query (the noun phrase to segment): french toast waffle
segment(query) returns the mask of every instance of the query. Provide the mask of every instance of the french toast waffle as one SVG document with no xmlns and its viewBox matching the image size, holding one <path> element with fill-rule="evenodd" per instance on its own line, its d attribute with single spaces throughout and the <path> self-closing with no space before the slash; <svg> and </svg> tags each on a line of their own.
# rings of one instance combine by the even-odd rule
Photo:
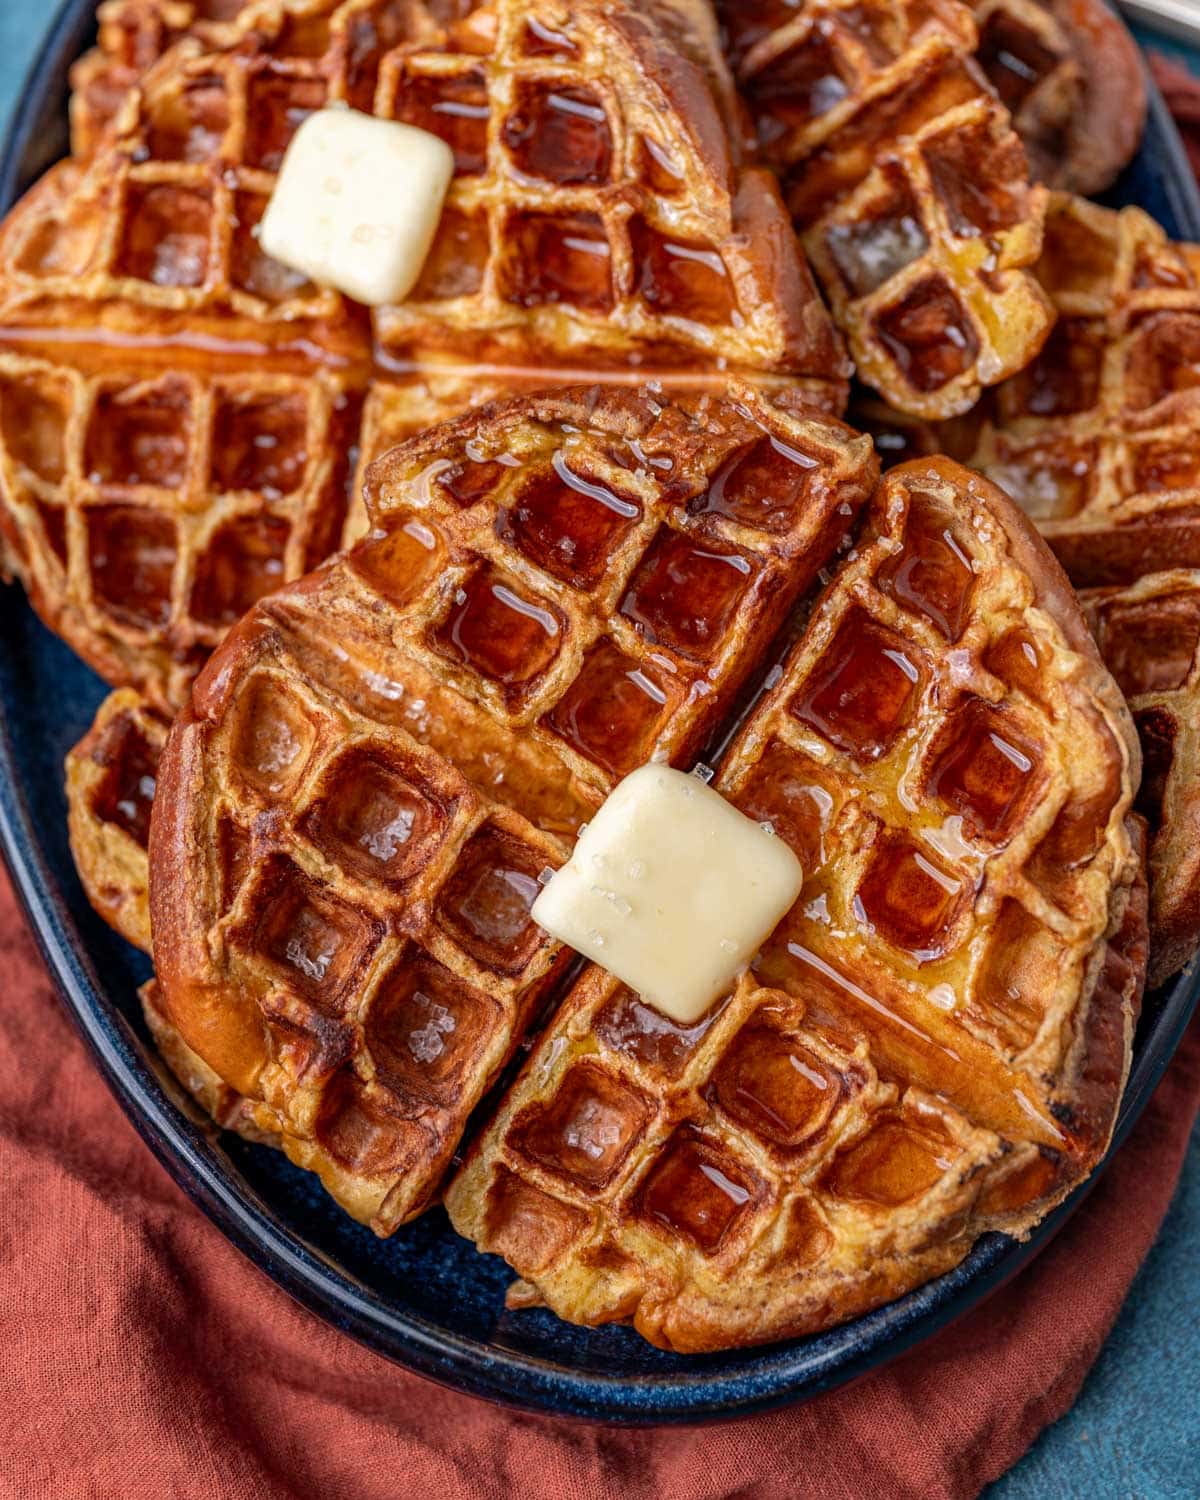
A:
<svg viewBox="0 0 1200 1500">
<path fill-rule="evenodd" d="M 750 4 L 727 0 L 721 6 L 730 56 L 755 122 L 762 155 L 781 173 L 785 200 L 852 353 L 861 379 L 901 412 L 941 419 L 971 408 L 983 390 L 1024 367 L 1044 343 L 1054 314 L 1030 270 L 1040 250 L 1044 191 L 1029 185 L 1026 157 L 1004 109 L 971 59 L 978 37 L 971 13 L 955 0 L 814 0 L 797 7 L 781 0 Z"/>
<path fill-rule="evenodd" d="M 1059 310 L 1059 320 L 1044 350 L 1029 368 L 994 392 L 980 411 L 956 426 L 938 428 L 934 440 L 1000 484 L 1032 517 L 1079 588 L 1129 583 L 1147 572 L 1200 564 L 1200 282 L 1200 249 L 1171 243 L 1158 225 L 1138 208 L 1111 211 L 1062 194 L 1052 201 L 1038 275 Z"/>
<path fill-rule="evenodd" d="M 0 532 L 11 564 L 43 619 L 109 682 L 137 685 L 165 712 L 182 699 L 196 670 L 227 629 L 261 594 L 305 573 L 336 548 L 342 535 L 349 479 L 348 454 L 358 435 L 361 397 L 340 375 L 321 370 L 272 373 L 261 367 L 214 373 L 204 366 L 164 368 L 127 359 L 41 359 L 0 344 Z"/>
<path fill-rule="evenodd" d="M 253 0 L 104 0 L 97 8 L 98 44 L 75 63 L 70 72 L 71 154 L 84 158 L 96 151 L 129 91 L 148 68 L 177 40 L 186 35 L 216 48 L 233 37 L 232 24 Z"/>
<path fill-rule="evenodd" d="M 232 621 L 267 588 L 301 575 L 362 525 L 357 508 L 343 531 L 350 450 L 359 449 L 358 474 L 387 443 L 496 395 L 571 383 L 603 366 L 613 381 L 644 381 L 660 363 L 679 387 L 720 387 L 726 367 L 748 365 L 765 390 L 794 384 L 831 411 L 845 407 L 847 364 L 767 173 L 742 169 L 725 130 L 735 97 L 704 5 L 576 3 L 560 32 L 527 22 L 512 3 L 481 9 L 341 0 L 257 0 L 235 16 L 211 5 L 124 98 L 100 152 L 54 169 L 10 215 L 0 236 L 0 368 L 12 371 L 0 394 L 0 525 L 5 557 L 44 618 L 114 685 L 133 685 L 167 711 L 179 705 L 198 666 Z M 403 307 L 368 313 L 267 258 L 254 234 L 291 132 L 326 100 L 345 101 L 442 133 L 457 152 L 458 172 L 423 284 Z M 610 262 L 616 305 L 550 280 L 573 274 L 548 239 L 533 257 L 526 232 L 538 218 L 603 220 L 606 235 L 578 252 L 590 263 Z M 479 269 L 464 225 L 483 216 L 489 224 L 489 271 L 469 289 L 462 276 Z M 234 435 L 242 457 L 229 458 L 219 425 L 231 390 L 239 393 Z M 658 182 L 668 163 L 685 174 L 672 196 Z M 579 182 L 557 181 L 575 159 L 591 164 Z M 133 4 L 122 12 L 130 23 L 166 10 Z M 471 101 L 490 90 L 495 110 Z"/>
<path fill-rule="evenodd" d="M 672 403 L 613 387 L 504 402 L 405 443 L 372 470 L 366 491 L 373 528 L 364 543 L 251 609 L 209 661 L 160 761 L 150 838 L 151 910 L 162 1010 L 185 1044 L 248 1102 L 255 1118 L 353 1214 L 385 1234 L 427 1204 L 474 1109 L 569 957 L 528 918 L 540 872 L 564 862 L 572 838 L 623 773 L 653 756 L 687 765 L 721 722 L 794 601 L 846 535 L 878 472 L 868 440 L 812 416 L 794 396 L 771 403 L 749 386 L 733 384 L 723 400 L 699 395 Z"/>
<path fill-rule="evenodd" d="M 1025 147 L 1034 178 L 1050 187 L 1089 196 L 1105 191 L 1136 153 L 1144 129 L 1147 105 L 1145 74 L 1136 43 L 1104 0 L 971 0 L 981 35 L 976 57 L 1008 110 Z"/>
<path fill-rule="evenodd" d="M 1192 958 L 1200 944 L 1200 608 L 1200 572 L 1181 569 L 1147 576 L 1126 587 L 1087 591 L 1082 597 L 1085 614 L 1111 672 L 1127 697 L 1139 731 L 1145 765 L 1139 805 L 1150 826 L 1150 985 L 1163 984 Z"/>
<path fill-rule="evenodd" d="M 122 937 L 149 955 L 153 951 L 149 904 L 149 824 L 159 762 L 169 726 L 162 716 L 132 689 L 117 689 L 102 702 L 91 729 L 66 757 L 68 819 L 72 856 L 90 904 Z M 227 1085 L 186 1043 L 164 1010 L 156 977 L 138 990 L 143 1014 L 159 1053 L 188 1095 L 216 1125 L 257 1143 L 280 1147 L 280 1135 L 254 1120 L 253 1104 Z"/>
<path fill-rule="evenodd" d="M 91 728 L 66 756 L 68 821 L 73 859 L 91 906 L 135 947 L 151 952 L 148 855 L 149 826 L 158 765 L 169 727 L 168 721 L 132 689 L 115 690 L 102 702 Z"/>
<path fill-rule="evenodd" d="M 1187 961 L 1200 938 L 1200 924 L 1193 914 L 1200 886 L 1190 851 L 1192 758 L 1187 732 L 1187 676 L 1178 677 L 1186 640 L 1190 567 L 1200 563 L 1200 397 L 1195 386 L 1195 349 L 1200 349 L 1200 250 L 1170 243 L 1161 228 L 1138 208 L 1115 212 L 1067 195 L 1054 195 L 1047 219 L 1045 249 L 1037 272 L 1060 310 L 1060 319 L 1042 355 L 1025 372 L 995 390 L 977 411 L 952 423 L 916 423 L 868 402 L 855 407 L 853 421 L 875 435 L 884 464 L 913 452 L 949 451 L 1002 486 L 1034 520 L 1087 600 L 1108 665 L 1136 699 L 1164 688 L 1163 700 L 1149 699 L 1137 717 L 1149 772 L 1142 797 L 1151 832 L 1152 979 L 1160 984 Z M 1134 620 L 1140 633 L 1135 644 L 1125 624 Z"/>
<path fill-rule="evenodd" d="M 888 1300 L 958 1262 L 984 1230 L 1024 1233 L 1093 1167 L 1108 1144 L 1123 1083 L 1144 975 L 1146 917 L 1138 832 L 1129 815 L 1138 773 L 1138 747 L 1124 703 L 1100 661 L 1064 577 L 1010 502 L 990 484 L 936 458 L 891 471 L 869 508 L 866 528 L 817 605 L 802 638 L 725 754 L 715 785 L 794 847 L 807 875 L 802 895 L 729 996 L 687 1030 L 673 1025 L 599 968 L 589 969 L 560 1008 L 445 1195 L 455 1228 L 516 1268 L 515 1306 L 545 1301 L 557 1314 L 586 1325 L 625 1319 L 660 1346 L 693 1353 L 816 1331 Z"/>
<path fill-rule="evenodd" d="M 336 101 L 441 134 L 455 151 L 456 173 L 422 280 L 404 304 L 377 313 L 375 335 L 385 356 L 405 360 L 442 351 L 482 361 L 630 363 L 693 365 L 698 356 L 735 368 L 836 380 L 848 373 L 802 257 L 788 248 L 787 221 L 769 173 L 740 165 L 727 132 L 734 99 L 705 0 L 631 7 L 575 0 L 556 43 L 530 31 L 523 6 L 499 0 L 451 28 L 434 26 L 429 8 L 353 7 L 344 1 L 314 9 L 301 29 L 283 4 L 251 7 L 235 44 L 215 53 L 190 40 L 176 45 L 127 97 L 114 122 L 114 140 L 55 215 L 18 211 L 8 233 L 0 309 L 6 321 L 34 319 L 41 300 L 73 294 L 103 310 L 119 297 L 124 329 L 129 308 L 186 310 L 192 334 L 218 317 L 224 339 L 238 337 L 238 317 L 254 320 L 258 338 L 279 325 L 339 322 L 339 299 L 288 273 L 272 282 L 252 235 L 293 130 L 315 109 Z M 369 14 L 368 44 L 359 48 L 354 23 Z M 93 228 L 85 248 L 73 231 L 81 219 Z"/>
</svg>

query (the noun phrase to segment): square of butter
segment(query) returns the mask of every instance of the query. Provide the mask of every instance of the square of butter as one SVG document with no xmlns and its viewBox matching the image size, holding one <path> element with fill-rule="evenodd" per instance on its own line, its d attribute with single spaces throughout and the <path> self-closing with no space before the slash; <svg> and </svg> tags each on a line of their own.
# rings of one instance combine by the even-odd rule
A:
<svg viewBox="0 0 1200 1500">
<path fill-rule="evenodd" d="M 680 1024 L 690 1024 L 724 993 L 799 895 L 804 874 L 793 850 L 696 777 L 663 766 L 647 765 L 630 774 L 615 788 L 580 836 L 571 859 L 548 881 L 532 907 L 532 917 L 544 929 L 608 970 L 648 1003 Z"/>
<path fill-rule="evenodd" d="M 300 125 L 286 151 L 271 198 L 259 226 L 259 242 L 268 255 L 315 281 L 372 307 L 402 301 L 417 282 L 434 237 L 454 167 L 453 152 L 441 138 L 413 126 L 384 120 L 336 104 L 314 112 Z"/>
</svg>

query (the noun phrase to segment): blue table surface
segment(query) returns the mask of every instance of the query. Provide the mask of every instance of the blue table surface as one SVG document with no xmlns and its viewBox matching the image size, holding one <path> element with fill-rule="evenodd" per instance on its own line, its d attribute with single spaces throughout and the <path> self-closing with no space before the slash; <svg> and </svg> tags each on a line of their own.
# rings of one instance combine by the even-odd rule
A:
<svg viewBox="0 0 1200 1500">
<path fill-rule="evenodd" d="M 1072 1411 L 1042 1436 L 1025 1458 L 988 1492 L 988 1500 L 1110 1500 L 1191 1500 L 1200 1495 L 1200 1398 L 1200 1141 L 1199 1133 L 1194 1137 L 1182 1180 L 1160 1237 L 1138 1277 L 1115 1328 Z M 23 76 L 54 13 L 46 0 L 0 0 L 0 125 L 20 92 Z M 1200 74 L 1200 56 L 1168 43 L 1164 46 Z"/>
</svg>

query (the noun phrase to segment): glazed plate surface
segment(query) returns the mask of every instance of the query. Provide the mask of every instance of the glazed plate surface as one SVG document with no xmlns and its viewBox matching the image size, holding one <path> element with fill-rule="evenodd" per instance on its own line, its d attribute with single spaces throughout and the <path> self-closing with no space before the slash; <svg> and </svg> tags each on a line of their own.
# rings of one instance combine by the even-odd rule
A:
<svg viewBox="0 0 1200 1500">
<path fill-rule="evenodd" d="M 440 1208 L 382 1242 L 341 1213 L 315 1180 L 274 1152 L 222 1135 L 200 1122 L 158 1062 L 141 1019 L 135 990 L 150 973 L 148 960 L 124 944 L 91 912 L 75 874 L 68 848 L 62 766 L 67 749 L 86 731 L 106 688 L 32 613 L 19 587 L 0 588 L 0 844 L 71 1017 L 120 1103 L 164 1166 L 230 1239 L 266 1273 L 321 1317 L 400 1364 L 461 1391 L 520 1407 L 617 1423 L 707 1422 L 809 1398 L 893 1358 L 978 1303 L 1037 1254 L 1078 1204 L 1078 1194 L 1045 1222 L 1027 1245 L 988 1235 L 958 1269 L 897 1302 L 829 1333 L 767 1348 L 714 1356 L 682 1357 L 658 1351 L 628 1328 L 578 1329 L 543 1311 L 505 1312 L 503 1298 L 511 1274 L 501 1260 L 482 1256 L 454 1233 Z M 67 0 L 35 65 L 0 159 L 0 207 L 4 208 L 66 148 L 67 67 L 92 38 L 95 0 Z M 1111 200 L 1141 204 L 1176 237 L 1200 240 L 1200 204 L 1173 124 L 1156 96 L 1143 149 Z M 1200 972 L 1195 965 L 1169 988 L 1148 998 L 1117 1133 L 1118 1144 L 1133 1126 L 1167 1065 L 1200 995 Z"/>
</svg>

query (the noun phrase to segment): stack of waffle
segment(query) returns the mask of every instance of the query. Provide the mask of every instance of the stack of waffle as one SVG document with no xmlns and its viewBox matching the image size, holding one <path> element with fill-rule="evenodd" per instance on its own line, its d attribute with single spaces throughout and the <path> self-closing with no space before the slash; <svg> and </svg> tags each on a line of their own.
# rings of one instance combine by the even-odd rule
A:
<svg viewBox="0 0 1200 1500">
<path fill-rule="evenodd" d="M 1151 826 L 1152 983 L 1162 983 L 1186 964 L 1200 943 L 1200 888 L 1192 852 L 1197 770 L 1192 734 L 1200 709 L 1194 663 L 1200 644 L 1200 398 L 1195 371 L 1200 352 L 1200 248 L 1172 244 L 1154 222 L 1136 207 L 1117 212 L 1058 194 L 1051 203 L 1038 275 L 1060 314 L 1054 332 L 1038 359 L 965 418 L 941 427 L 916 424 L 869 403 L 866 413 L 886 455 L 947 450 L 1001 485 L 1035 521 L 1081 594 L 1106 659 L 1136 713 L 1146 764 L 1141 803 Z"/>
<path fill-rule="evenodd" d="M 350 1214 L 388 1235 L 442 1195 L 457 1228 L 518 1272 L 510 1300 L 589 1324 L 624 1319 L 665 1348 L 708 1350 L 820 1330 L 951 1268 L 988 1229 L 1026 1234 L 1104 1155 L 1122 1093 L 1146 969 L 1166 980 L 1200 943 L 1200 871 L 1190 853 L 1200 606 L 1189 386 L 1200 260 L 1135 211 L 1116 216 L 1032 180 L 1094 189 L 1135 147 L 1140 94 L 1122 37 L 1092 4 L 937 0 L 546 0 L 105 0 L 98 46 L 74 72 L 73 155 L 33 188 L 0 229 L 0 548 L 37 609 L 116 689 L 67 763 L 72 845 L 89 899 L 158 969 L 142 997 L 148 1027 L 183 1084 L 222 1123 L 312 1169 Z M 533 899 L 624 775 L 651 760 L 688 769 L 702 756 L 721 795 L 794 849 L 805 875 L 800 897 L 724 995 L 692 1024 L 677 1023 L 531 920 Z M 256 233 L 296 127 L 330 102 L 431 131 L 451 146 L 455 172 L 422 276 L 404 302 L 369 310 L 268 257 Z M 917 454 L 881 481 L 872 442 L 843 423 L 853 369 L 870 391 L 856 408 L 885 460 Z M 1082 128 L 1119 101 L 1124 132 Z"/>
<path fill-rule="evenodd" d="M 663 6 L 662 25 L 618 7 L 579 5 L 567 33 L 527 24 L 524 6 L 501 3 L 444 26 L 437 6 L 257 0 L 219 30 L 227 46 L 212 52 L 207 29 L 184 37 L 122 98 L 101 146 L 54 169 L 10 215 L 0 239 L 0 358 L 4 536 L 9 560 L 43 617 L 110 681 L 137 686 L 163 710 L 180 706 L 202 658 L 258 596 L 309 569 L 337 546 L 368 461 L 410 433 L 506 390 L 564 385 L 583 367 L 621 382 L 661 374 L 672 386 L 704 388 L 724 369 L 743 369 L 765 386 L 798 389 L 829 411 L 844 406 L 848 367 L 767 172 L 742 166 L 726 127 L 734 100 L 705 5 Z M 457 172 L 422 281 L 402 306 L 366 312 L 265 256 L 255 234 L 289 138 L 305 115 L 334 100 L 446 134 Z M 128 5 L 126 21 L 148 27 L 147 6 Z"/>
</svg>

